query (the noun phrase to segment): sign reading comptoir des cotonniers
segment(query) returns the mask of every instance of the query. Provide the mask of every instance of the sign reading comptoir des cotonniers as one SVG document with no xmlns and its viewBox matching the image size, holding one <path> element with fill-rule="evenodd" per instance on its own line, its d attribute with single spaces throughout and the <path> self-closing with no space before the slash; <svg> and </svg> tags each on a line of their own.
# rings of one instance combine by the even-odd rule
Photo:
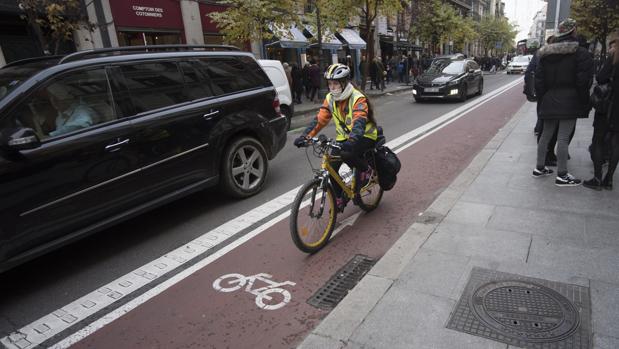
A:
<svg viewBox="0 0 619 349">
<path fill-rule="evenodd" d="M 141 6 L 136 5 L 132 6 L 132 8 L 135 12 L 136 16 L 145 17 L 151 17 L 162 18 L 164 13 L 164 9 L 162 8 L 157 7 Z"/>
</svg>

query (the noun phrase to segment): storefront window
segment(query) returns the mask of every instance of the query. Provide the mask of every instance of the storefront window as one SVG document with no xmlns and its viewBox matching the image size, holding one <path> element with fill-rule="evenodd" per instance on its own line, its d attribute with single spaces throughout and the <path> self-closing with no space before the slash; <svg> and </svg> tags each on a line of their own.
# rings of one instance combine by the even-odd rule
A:
<svg viewBox="0 0 619 349">
<path fill-rule="evenodd" d="M 118 32 L 119 46 L 132 46 L 153 45 L 182 44 L 180 33 L 152 32 L 126 31 L 122 31 Z"/>
</svg>

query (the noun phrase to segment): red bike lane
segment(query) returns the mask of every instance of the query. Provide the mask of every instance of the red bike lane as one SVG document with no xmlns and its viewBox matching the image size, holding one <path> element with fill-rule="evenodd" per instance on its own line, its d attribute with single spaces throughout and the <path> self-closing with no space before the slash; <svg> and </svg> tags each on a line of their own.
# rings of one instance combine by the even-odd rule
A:
<svg viewBox="0 0 619 349">
<path fill-rule="evenodd" d="M 358 253 L 378 260 L 415 220 L 470 162 L 471 160 L 524 103 L 519 84 L 399 153 L 402 166 L 396 187 L 385 194 L 379 207 L 371 213 L 361 213 L 354 225 L 345 227 L 325 248 L 315 255 L 307 255 L 296 249 L 290 237 L 288 217 L 145 303 L 75 344 L 72 348 L 174 348 L 197 347 L 230 348 L 293 348 L 329 313 L 309 305 L 307 301 L 336 271 Z M 291 281 L 296 284 L 280 286 L 291 294 L 290 302 L 275 311 L 257 307 L 255 295 L 245 291 L 245 287 L 233 292 L 220 292 L 213 287 L 213 282 L 222 276 L 234 273 L 249 276 L 265 273 L 272 275 L 273 282 Z M 350 205 L 338 218 L 338 222 L 360 212 L 360 208 Z M 252 288 L 268 286 L 264 282 L 257 280 Z"/>
</svg>

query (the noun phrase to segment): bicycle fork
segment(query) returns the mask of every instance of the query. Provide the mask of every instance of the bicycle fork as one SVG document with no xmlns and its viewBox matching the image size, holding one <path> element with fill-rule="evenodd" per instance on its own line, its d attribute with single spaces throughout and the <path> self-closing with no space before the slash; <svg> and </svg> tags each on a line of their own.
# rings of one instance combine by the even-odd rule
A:
<svg viewBox="0 0 619 349">
<path fill-rule="evenodd" d="M 317 219 L 321 217 L 324 212 L 325 201 L 328 189 L 328 184 L 326 178 L 322 178 L 320 186 L 314 187 L 312 191 L 310 206 L 310 217 Z M 322 187 L 322 194 L 320 199 L 320 203 L 318 211 L 315 215 L 314 212 L 314 208 L 316 201 L 317 190 Z"/>
</svg>

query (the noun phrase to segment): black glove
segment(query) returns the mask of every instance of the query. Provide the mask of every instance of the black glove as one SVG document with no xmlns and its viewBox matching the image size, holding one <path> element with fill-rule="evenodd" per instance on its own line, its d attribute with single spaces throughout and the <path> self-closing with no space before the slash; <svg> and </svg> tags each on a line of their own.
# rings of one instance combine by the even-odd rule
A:
<svg viewBox="0 0 619 349">
<path fill-rule="evenodd" d="M 294 145 L 299 148 L 306 146 L 307 140 L 308 139 L 304 136 L 300 136 L 294 140 Z"/>
</svg>

